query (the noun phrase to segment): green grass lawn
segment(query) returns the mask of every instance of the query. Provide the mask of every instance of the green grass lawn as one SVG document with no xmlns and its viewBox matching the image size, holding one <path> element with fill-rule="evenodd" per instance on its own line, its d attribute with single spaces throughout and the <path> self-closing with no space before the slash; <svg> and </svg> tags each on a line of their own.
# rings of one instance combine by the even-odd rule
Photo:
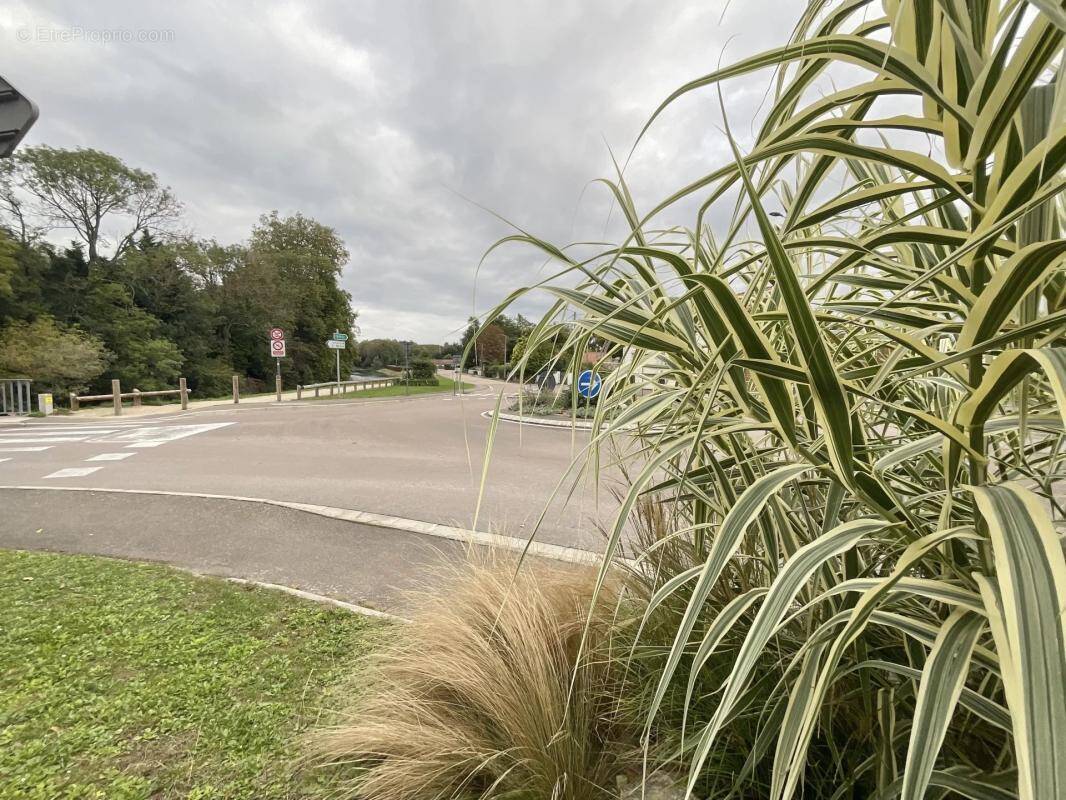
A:
<svg viewBox="0 0 1066 800">
<path fill-rule="evenodd" d="M 313 390 L 309 393 L 305 393 L 305 399 L 314 400 L 337 400 L 366 399 L 437 393 L 450 393 L 454 391 L 455 381 L 449 378 L 439 377 L 439 384 L 435 386 L 411 386 L 408 391 L 401 385 L 353 391 L 331 396 L 328 393 L 328 388 L 323 388 L 318 398 L 313 397 Z M 463 382 L 462 387 L 464 392 L 474 388 L 474 384 Z"/>
<path fill-rule="evenodd" d="M 218 580 L 197 578 L 168 568 L 91 557 L 0 551 L 0 798 L 48 800 L 82 798 L 192 798 L 202 800 L 221 798 L 317 798 L 330 796 L 331 773 L 299 768 L 301 735 L 311 725 L 334 719 L 326 708 L 343 706 L 340 696 L 359 687 L 359 657 L 373 650 L 389 625 L 273 592 L 246 588 Z"/>
</svg>

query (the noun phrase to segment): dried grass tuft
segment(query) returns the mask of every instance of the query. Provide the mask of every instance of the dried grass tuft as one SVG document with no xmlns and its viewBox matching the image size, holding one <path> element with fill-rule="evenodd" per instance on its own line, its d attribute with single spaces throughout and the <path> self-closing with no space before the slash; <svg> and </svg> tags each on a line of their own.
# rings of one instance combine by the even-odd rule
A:
<svg viewBox="0 0 1066 800">
<path fill-rule="evenodd" d="M 617 711 L 621 677 L 609 652 L 614 597 L 601 598 L 591 618 L 585 656 L 577 663 L 596 576 L 584 570 L 522 567 L 516 576 L 513 563 L 464 565 L 418 607 L 411 624 L 398 631 L 398 639 L 380 656 L 375 681 L 354 710 L 352 721 L 319 735 L 319 750 L 330 761 L 355 763 L 364 768 L 351 788 L 353 795 L 378 800 L 471 800 L 475 798 L 550 798 L 560 800 L 588 800 L 612 796 L 623 753 L 633 751 L 620 743 L 625 736 Z"/>
</svg>

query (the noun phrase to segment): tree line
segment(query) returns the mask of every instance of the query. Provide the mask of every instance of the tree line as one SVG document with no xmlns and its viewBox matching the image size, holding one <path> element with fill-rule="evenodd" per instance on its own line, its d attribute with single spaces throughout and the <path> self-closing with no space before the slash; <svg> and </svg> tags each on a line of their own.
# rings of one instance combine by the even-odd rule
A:
<svg viewBox="0 0 1066 800">
<path fill-rule="evenodd" d="M 173 387 L 182 375 L 197 396 L 228 393 L 233 373 L 240 375 L 246 388 L 255 390 L 272 384 L 275 365 L 268 349 L 268 330 L 276 325 L 286 331 L 288 356 L 282 366 L 286 385 L 327 380 L 333 375 L 334 353 L 323 345 L 334 331 L 352 332 L 355 320 L 350 296 L 338 283 L 349 253 L 335 230 L 299 213 L 284 217 L 275 211 L 262 215 L 244 243 L 227 244 L 182 233 L 182 203 L 151 173 L 129 166 L 113 155 L 90 149 L 66 150 L 42 146 L 25 148 L 0 164 L 0 374 L 31 376 L 38 392 L 48 389 L 62 396 L 72 391 L 108 393 L 112 377 L 122 380 L 123 388 L 147 390 Z M 45 237 L 67 230 L 73 238 L 68 246 L 57 246 Z M 353 366 L 353 351 L 341 351 L 343 369 Z"/>
<path fill-rule="evenodd" d="M 479 319 L 470 316 L 466 329 L 458 341 L 439 344 L 420 344 L 393 339 L 371 339 L 359 343 L 355 357 L 356 366 L 365 369 L 376 369 L 389 366 L 398 366 L 404 363 L 406 345 L 408 359 L 441 359 L 462 355 L 469 342 L 476 337 L 476 341 L 467 360 L 468 365 L 488 366 L 507 364 L 519 346 L 535 325 L 519 313 L 513 318 L 502 314 L 483 330 Z"/>
</svg>

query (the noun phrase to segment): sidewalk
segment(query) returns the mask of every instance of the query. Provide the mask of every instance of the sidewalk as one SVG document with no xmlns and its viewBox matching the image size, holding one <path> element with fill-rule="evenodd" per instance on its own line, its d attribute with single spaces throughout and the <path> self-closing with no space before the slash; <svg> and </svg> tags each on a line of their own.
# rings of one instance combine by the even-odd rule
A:
<svg viewBox="0 0 1066 800">
<path fill-rule="evenodd" d="M 136 407 L 124 403 L 121 417 L 139 417 L 170 414 L 181 410 L 179 402 L 160 405 L 144 405 Z M 69 415 L 70 418 L 114 418 L 113 406 L 108 402 L 103 402 L 96 405 L 84 407 Z M 221 407 L 235 407 L 232 397 L 196 400 L 190 399 L 188 406 L 189 411 Z M 475 388 L 498 388 L 502 386 L 516 386 L 502 381 L 464 374 L 462 381 L 474 384 Z M 241 396 L 239 406 L 277 404 L 276 393 Z M 297 390 L 287 390 L 282 393 L 282 402 L 297 401 Z M 312 392 L 305 390 L 301 401 L 312 399 Z M 427 394 L 420 397 L 431 397 L 437 395 Z M 15 417 L 14 420 L 24 420 L 24 417 Z M 0 425 L 4 420 L 9 418 L 0 417 Z M 399 397 L 387 399 L 404 399 Z"/>
</svg>

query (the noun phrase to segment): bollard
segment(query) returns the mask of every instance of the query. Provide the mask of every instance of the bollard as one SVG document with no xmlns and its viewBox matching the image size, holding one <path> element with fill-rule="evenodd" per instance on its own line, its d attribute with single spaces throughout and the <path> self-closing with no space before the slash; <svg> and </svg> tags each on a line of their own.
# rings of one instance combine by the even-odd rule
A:
<svg viewBox="0 0 1066 800">
<path fill-rule="evenodd" d="M 79 403 L 78 396 L 74 393 L 70 393 L 70 405 L 71 411 L 79 411 Z"/>
<path fill-rule="evenodd" d="M 238 375 L 232 375 L 232 385 L 233 403 L 238 405 L 239 401 L 239 379 Z"/>
<path fill-rule="evenodd" d="M 280 375 L 276 375 L 276 400 L 278 403 L 282 402 L 282 379 Z"/>
<path fill-rule="evenodd" d="M 187 410 L 188 406 L 188 394 L 186 377 L 179 377 L 179 388 L 182 410 Z"/>
<path fill-rule="evenodd" d="M 319 387 L 317 386 L 315 386 L 314 393 L 315 391 L 315 395 L 314 395 L 317 399 L 319 396 Z"/>
<path fill-rule="evenodd" d="M 299 400 L 302 398 L 302 392 L 303 386 L 299 384 L 297 386 L 296 392 L 297 391 L 296 399 Z"/>
<path fill-rule="evenodd" d="M 120 381 L 117 379 L 112 379 L 112 393 L 114 412 L 116 416 L 121 415 L 122 411 L 122 403 Z"/>
<path fill-rule="evenodd" d="M 141 407 L 141 393 L 139 389 L 135 387 L 133 390 L 134 397 L 133 400 L 133 407 Z"/>
</svg>

